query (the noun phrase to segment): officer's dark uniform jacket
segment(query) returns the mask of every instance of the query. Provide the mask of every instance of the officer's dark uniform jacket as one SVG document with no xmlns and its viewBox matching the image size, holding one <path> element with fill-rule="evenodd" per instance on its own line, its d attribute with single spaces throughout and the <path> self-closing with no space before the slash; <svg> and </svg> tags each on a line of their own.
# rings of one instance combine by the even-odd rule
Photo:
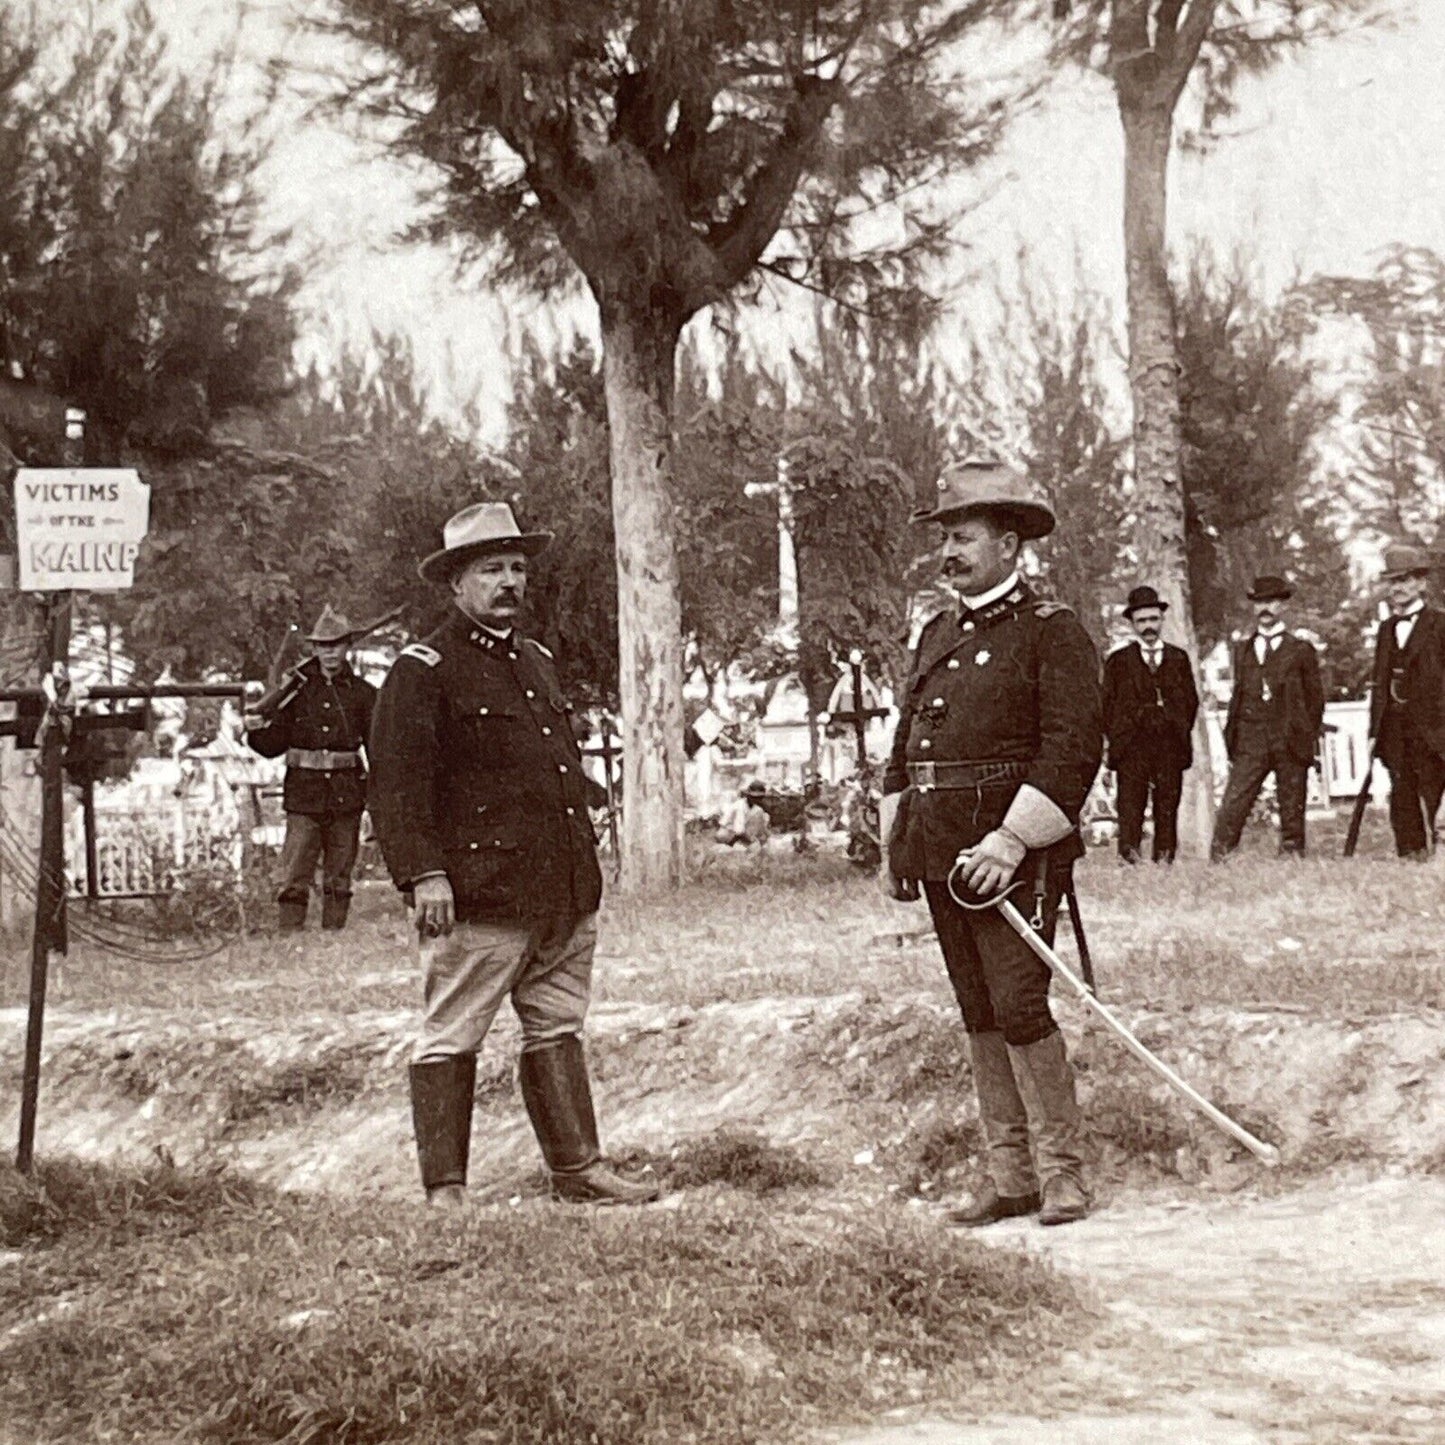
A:
<svg viewBox="0 0 1445 1445">
<path fill-rule="evenodd" d="M 366 802 L 366 776 L 361 750 L 366 746 L 377 689 L 344 665 L 334 679 L 326 680 L 315 657 L 300 665 L 305 681 L 299 692 L 265 727 L 247 733 L 248 746 L 268 759 L 286 754 L 288 765 L 282 792 L 285 812 L 320 817 L 360 814 Z"/>
<path fill-rule="evenodd" d="M 1108 743 L 1108 764 L 1115 770 L 1141 756 L 1183 770 L 1192 765 L 1192 730 L 1198 707 L 1198 695 L 1187 653 L 1172 644 L 1164 644 L 1158 670 L 1150 669 L 1139 643 L 1129 643 L 1111 652 L 1105 660 L 1103 682 L 1103 720 Z"/>
<path fill-rule="evenodd" d="M 593 913 L 600 904 L 601 886 L 581 759 L 551 656 L 541 645 L 514 632 L 501 640 L 456 610 L 424 642 L 404 648 L 382 688 L 371 735 L 372 784 L 370 810 L 386 863 L 398 888 L 408 893 L 424 877 L 445 874 L 452 885 L 457 918 L 464 923 Z"/>
<path fill-rule="evenodd" d="M 1378 754 L 1388 768 L 1402 765 L 1406 736 L 1445 759 L 1445 612 L 1428 604 L 1419 611 L 1403 650 L 1398 647 L 1392 618 L 1382 623 L 1377 636 L 1372 678 L 1370 734 L 1378 739 Z"/>
<path fill-rule="evenodd" d="M 932 618 L 920 636 L 884 780 L 884 794 L 904 792 L 889 840 L 889 868 L 896 877 L 945 880 L 960 850 L 973 845 L 1000 824 L 1021 783 L 1033 785 L 1076 823 L 1099 766 L 1102 748 L 1098 658 L 1093 643 L 1073 613 L 1061 604 L 1039 600 L 1022 581 L 1002 598 L 964 616 L 949 611 Z M 909 764 L 993 764 L 979 783 L 967 787 L 929 786 L 910 779 Z M 1083 843 L 1076 831 L 1046 851 L 1052 861 L 1067 864 L 1083 854 Z"/>
</svg>

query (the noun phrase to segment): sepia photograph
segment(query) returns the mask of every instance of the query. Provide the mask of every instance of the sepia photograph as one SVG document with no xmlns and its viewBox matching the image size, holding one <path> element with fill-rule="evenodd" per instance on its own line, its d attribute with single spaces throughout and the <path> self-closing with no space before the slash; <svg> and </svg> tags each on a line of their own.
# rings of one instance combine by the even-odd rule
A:
<svg viewBox="0 0 1445 1445">
<path fill-rule="evenodd" d="M 1437 1445 L 1445 1440 L 1445 859 L 1445 5 L 1397 0 L 0 0 L 0 1445 Z"/>
</svg>

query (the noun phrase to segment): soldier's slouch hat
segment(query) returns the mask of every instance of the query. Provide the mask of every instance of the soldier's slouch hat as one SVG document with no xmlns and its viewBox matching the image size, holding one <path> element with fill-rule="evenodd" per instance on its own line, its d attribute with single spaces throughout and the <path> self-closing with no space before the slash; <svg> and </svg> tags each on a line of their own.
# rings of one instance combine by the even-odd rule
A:
<svg viewBox="0 0 1445 1445">
<path fill-rule="evenodd" d="M 450 518 L 443 527 L 443 547 L 425 558 L 418 566 L 419 575 L 425 580 L 436 583 L 446 583 L 465 565 L 476 557 L 490 553 L 517 552 L 530 556 L 540 553 L 554 538 L 551 532 L 522 532 L 508 503 L 482 502 L 463 509 Z"/>
<path fill-rule="evenodd" d="M 316 623 L 306 635 L 306 640 L 314 644 L 331 644 L 348 641 L 355 635 L 356 630 L 344 614 L 335 609 L 328 603 L 324 607 Z"/>
<path fill-rule="evenodd" d="M 1000 463 L 982 459 L 968 459 L 945 467 L 937 483 L 938 493 L 934 506 L 917 509 L 909 520 L 915 523 L 959 520 L 972 513 L 989 515 L 1025 540 L 1041 538 L 1055 530 L 1056 518 L 1051 506 L 1038 494 L 1025 477 Z"/>
</svg>

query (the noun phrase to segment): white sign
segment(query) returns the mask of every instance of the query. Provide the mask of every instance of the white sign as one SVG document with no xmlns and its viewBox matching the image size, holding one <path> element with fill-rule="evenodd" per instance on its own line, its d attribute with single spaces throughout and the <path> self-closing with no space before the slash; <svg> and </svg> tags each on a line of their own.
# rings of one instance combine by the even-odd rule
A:
<svg viewBox="0 0 1445 1445">
<path fill-rule="evenodd" d="M 93 468 L 55 469 L 21 469 L 17 472 L 14 485 L 17 523 L 18 581 L 20 591 L 117 590 L 132 587 L 138 550 L 148 531 L 150 490 L 134 470 Z"/>
</svg>

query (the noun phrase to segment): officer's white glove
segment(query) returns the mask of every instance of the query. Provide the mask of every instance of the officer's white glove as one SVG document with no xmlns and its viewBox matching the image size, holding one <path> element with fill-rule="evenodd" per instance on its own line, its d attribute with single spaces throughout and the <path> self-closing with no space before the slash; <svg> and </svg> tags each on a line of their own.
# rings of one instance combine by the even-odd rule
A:
<svg viewBox="0 0 1445 1445">
<path fill-rule="evenodd" d="M 419 934 L 423 939 L 444 936 L 451 932 L 455 922 L 453 889 L 448 878 L 444 874 L 421 879 L 414 884 L 415 923 Z"/>
<path fill-rule="evenodd" d="M 1021 839 L 1004 829 L 996 829 L 989 833 L 977 844 L 960 852 L 956 861 L 960 869 L 959 876 L 968 889 L 981 897 L 991 897 L 1007 887 L 1025 858 L 1027 850 Z"/>
</svg>

